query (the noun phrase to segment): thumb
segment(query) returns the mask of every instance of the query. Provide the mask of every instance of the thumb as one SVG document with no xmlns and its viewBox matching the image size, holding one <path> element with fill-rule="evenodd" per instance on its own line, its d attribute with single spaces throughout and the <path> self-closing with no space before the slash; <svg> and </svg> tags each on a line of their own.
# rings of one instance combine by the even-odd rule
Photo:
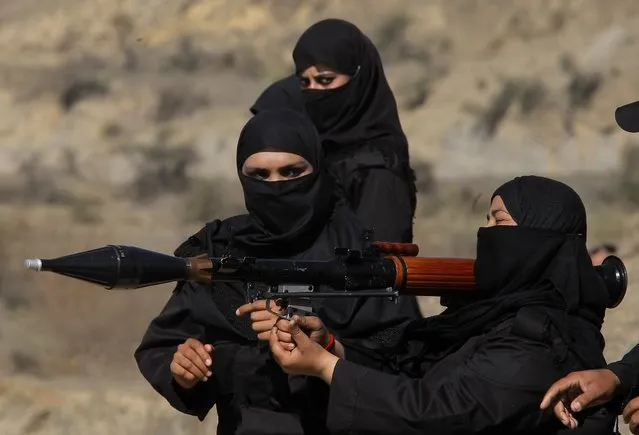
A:
<svg viewBox="0 0 639 435">
<path fill-rule="evenodd" d="M 290 324 L 291 328 L 290 332 L 292 336 L 293 341 L 296 343 L 297 347 L 301 349 L 313 344 L 309 337 L 304 333 L 300 327 L 299 323 L 305 321 L 298 316 L 294 316 Z"/>
<path fill-rule="evenodd" d="M 574 399 L 571 403 L 570 407 L 573 412 L 578 412 L 596 404 L 595 402 L 599 397 L 596 391 L 588 391 L 581 394 Z"/>
<path fill-rule="evenodd" d="M 307 316 L 302 316 L 297 315 L 293 316 L 292 321 L 294 321 L 294 325 L 302 330 L 308 330 L 308 325 Z"/>
</svg>

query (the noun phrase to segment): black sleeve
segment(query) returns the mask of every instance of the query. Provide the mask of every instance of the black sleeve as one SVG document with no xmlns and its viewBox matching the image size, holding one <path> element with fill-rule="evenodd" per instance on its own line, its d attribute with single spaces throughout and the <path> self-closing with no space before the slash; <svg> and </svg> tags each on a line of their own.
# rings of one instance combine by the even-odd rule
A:
<svg viewBox="0 0 639 435">
<path fill-rule="evenodd" d="M 608 368 L 613 371 L 620 381 L 620 386 L 617 392 L 617 396 L 624 402 L 631 398 L 633 392 L 639 380 L 639 345 L 637 345 L 632 349 L 619 361 L 609 364 Z"/>
<path fill-rule="evenodd" d="M 560 425 L 551 413 L 541 413 L 539 404 L 547 387 L 567 372 L 569 368 L 556 366 L 551 352 L 537 345 L 514 340 L 489 343 L 483 343 L 468 357 L 455 361 L 448 358 L 435 365 L 420 379 L 411 379 L 362 367 L 348 361 L 339 360 L 332 378 L 327 422 L 332 433 L 380 434 L 385 433 L 444 435 L 480 433 L 522 433 L 536 427 L 541 434 L 545 430 L 558 430 Z"/>
<path fill-rule="evenodd" d="M 355 213 L 365 226 L 374 229 L 374 238 L 379 241 L 401 242 L 408 243 L 412 241 L 413 212 L 410 197 L 409 186 L 399 176 L 389 169 L 380 167 L 376 168 L 363 169 L 359 171 L 362 178 L 362 182 L 357 192 L 351 194 L 357 196 Z"/>
<path fill-rule="evenodd" d="M 198 306 L 198 288 L 189 282 L 179 284 L 171 297 L 160 314 L 152 321 L 135 353 L 135 357 L 139 370 L 152 387 L 170 403 L 177 410 L 190 415 L 195 415 L 202 421 L 215 403 L 216 392 L 214 386 L 216 382 L 215 375 L 206 383 L 200 383 L 191 389 L 185 389 L 181 387 L 174 381 L 170 368 L 170 364 L 179 344 L 184 342 L 189 338 L 196 338 L 206 344 L 205 329 L 204 325 L 196 321 L 192 308 Z"/>
</svg>

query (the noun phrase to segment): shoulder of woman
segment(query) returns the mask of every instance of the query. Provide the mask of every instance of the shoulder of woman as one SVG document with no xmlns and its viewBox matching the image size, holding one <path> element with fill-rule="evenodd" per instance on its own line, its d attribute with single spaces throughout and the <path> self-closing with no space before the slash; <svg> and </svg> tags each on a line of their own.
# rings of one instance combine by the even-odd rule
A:
<svg viewBox="0 0 639 435">
<path fill-rule="evenodd" d="M 239 215 L 223 220 L 217 219 L 209 222 L 197 232 L 189 237 L 183 242 L 178 247 L 174 252 L 174 255 L 180 257 L 187 257 L 210 253 L 215 245 L 230 239 L 232 235 L 233 228 L 241 227 L 247 223 L 248 215 Z"/>
<path fill-rule="evenodd" d="M 517 332 L 514 327 L 500 328 L 483 336 L 479 337 L 472 353 L 465 362 L 465 366 L 478 376 L 491 383 L 514 389 L 535 392 L 544 392 L 552 383 L 566 374 L 573 368 L 577 362 L 575 358 L 561 340 L 542 340 L 524 333 Z"/>
</svg>

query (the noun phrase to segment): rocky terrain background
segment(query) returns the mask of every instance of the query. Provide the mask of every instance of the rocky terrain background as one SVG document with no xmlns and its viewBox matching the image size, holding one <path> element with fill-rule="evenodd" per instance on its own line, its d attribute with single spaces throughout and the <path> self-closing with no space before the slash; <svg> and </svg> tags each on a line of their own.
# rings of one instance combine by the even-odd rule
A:
<svg viewBox="0 0 639 435">
<path fill-rule="evenodd" d="M 139 376 L 131 356 L 149 320 L 163 307 L 172 287 L 166 286 L 132 292 L 109 292 L 59 277 L 21 271 L 25 257 L 51 257 L 113 243 L 124 243 L 169 252 L 207 220 L 243 211 L 243 203 L 233 167 L 236 136 L 249 115 L 248 108 L 266 85 L 292 71 L 291 52 L 298 35 L 321 17 L 338 17 L 353 21 L 373 39 L 384 56 L 385 68 L 398 101 L 420 187 L 417 239 L 425 256 L 473 256 L 475 229 L 482 223 L 487 199 L 494 188 L 510 176 L 525 173 L 549 174 L 570 182 L 583 196 L 589 209 L 589 242 L 618 242 L 632 278 L 638 270 L 639 188 L 637 139 L 617 129 L 612 115 L 616 106 L 639 98 L 639 2 L 631 0 L 393 0 L 45 0 L 0 1 L 0 434 L 214 434 L 215 414 L 203 424 L 174 412 Z M 605 326 L 608 358 L 617 358 L 636 342 L 635 296 L 632 285 L 623 305 L 610 313 Z M 423 300 L 424 313 L 438 312 L 437 300 Z"/>
</svg>

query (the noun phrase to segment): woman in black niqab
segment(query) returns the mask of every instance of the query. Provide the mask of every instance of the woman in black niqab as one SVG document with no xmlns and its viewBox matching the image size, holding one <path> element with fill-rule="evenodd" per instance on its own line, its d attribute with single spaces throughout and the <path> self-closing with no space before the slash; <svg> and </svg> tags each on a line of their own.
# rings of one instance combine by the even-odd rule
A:
<svg viewBox="0 0 639 435">
<path fill-rule="evenodd" d="M 590 261 L 586 247 L 587 226 L 585 208 L 577 193 L 563 183 L 543 177 L 527 176 L 515 178 L 496 190 L 491 201 L 489 224 L 479 230 L 475 271 L 478 288 L 476 300 L 454 305 L 441 314 L 412 322 L 404 330 L 399 344 L 390 352 L 377 354 L 377 363 L 369 361 L 368 368 L 355 364 L 363 354 L 375 358 L 369 343 L 361 340 L 339 340 L 345 349 L 345 359 L 328 358 L 321 348 L 296 339 L 296 362 L 286 361 L 289 371 L 319 377 L 331 385 L 328 418 L 330 431 L 376 434 L 388 433 L 448 435 L 466 433 L 553 434 L 565 429 L 551 414 L 539 411 L 539 404 L 548 387 L 555 381 L 574 369 L 605 367 L 601 330 L 608 296 L 606 287 Z M 584 433 L 612 433 L 615 416 L 603 409 L 584 422 Z M 279 361 L 288 356 L 277 347 L 274 352 Z"/>
<path fill-rule="evenodd" d="M 206 285 L 183 281 L 177 287 L 161 314 L 152 321 L 135 355 L 140 371 L 153 387 L 176 409 L 203 419 L 213 406 L 217 406 L 220 434 L 275 434 L 324 433 L 325 389 L 309 389 L 304 381 L 287 377 L 271 360 L 267 343 L 259 342 L 248 317 L 236 315 L 236 310 L 246 303 L 245 287 L 238 283 L 221 283 Z M 363 237 L 365 231 L 352 212 L 335 193 L 333 178 L 326 172 L 318 135 L 311 121 L 304 115 L 292 109 L 262 110 L 248 122 L 240 134 L 236 158 L 238 174 L 243 188 L 248 214 L 210 222 L 175 251 L 175 255 L 187 257 L 205 254 L 218 257 L 223 255 L 319 260 L 332 259 L 335 247 L 362 249 L 370 242 Z M 407 299 L 398 305 L 386 300 L 329 299 L 325 301 L 316 300 L 312 308 L 333 331 L 337 337 L 367 337 L 418 316 L 415 299 Z M 189 390 L 182 389 L 173 382 L 170 365 L 177 346 L 190 337 L 213 345 L 213 377 Z M 247 161 L 256 154 L 265 152 L 288 153 L 303 158 L 313 169 L 298 176 L 290 175 L 292 167 L 277 167 L 278 181 L 268 181 L 263 177 L 245 171 Z M 272 417 L 270 425 L 263 422 Z"/>
<path fill-rule="evenodd" d="M 407 338 L 422 343 L 426 337 L 438 337 L 433 346 L 417 344 L 418 348 L 423 347 L 419 360 L 437 360 L 453 351 L 478 332 L 489 330 L 504 321 L 515 316 L 520 309 L 534 306 L 543 311 L 585 366 L 590 368 L 601 366 L 604 340 L 600 332 L 603 322 L 608 295 L 605 285 L 592 266 L 586 246 L 587 228 L 585 207 L 579 196 L 572 188 L 558 181 L 538 176 L 522 176 L 509 181 L 496 190 L 491 199 L 494 205 L 497 198 L 501 199 L 514 224 L 495 225 L 479 228 L 475 272 L 478 288 L 477 300 L 457 306 L 453 302 L 442 314 L 414 322 L 405 332 Z M 586 352 L 594 345 L 598 352 Z"/>
<path fill-rule="evenodd" d="M 330 172 L 335 176 L 346 195 L 353 210 L 366 226 L 374 230 L 374 237 L 378 240 L 412 242 L 412 227 L 416 204 L 415 178 L 409 162 L 408 144 L 400 123 L 395 99 L 386 79 L 379 54 L 373 43 L 354 24 L 338 19 L 327 19 L 314 24 L 301 35 L 295 47 L 293 54 L 297 75 L 303 78 L 305 71 L 312 67 L 327 67 L 350 78 L 346 84 L 332 89 L 316 89 L 311 86 L 301 90 L 305 109 L 320 133 Z"/>
</svg>

